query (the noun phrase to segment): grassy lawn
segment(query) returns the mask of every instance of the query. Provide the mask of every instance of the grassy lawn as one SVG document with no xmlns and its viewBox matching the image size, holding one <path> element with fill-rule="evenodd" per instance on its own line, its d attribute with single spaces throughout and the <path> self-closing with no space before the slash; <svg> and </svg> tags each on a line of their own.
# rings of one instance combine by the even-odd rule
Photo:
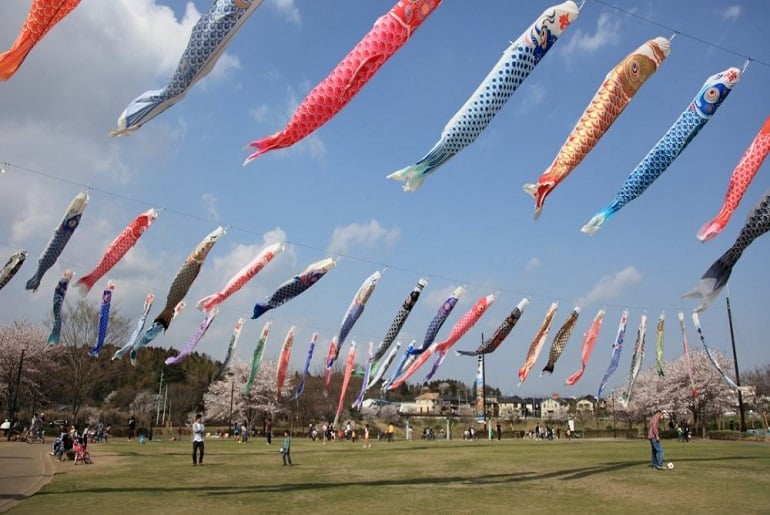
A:
<svg viewBox="0 0 770 515">
<path fill-rule="evenodd" d="M 529 440 L 477 441 L 397 441 L 391 444 L 374 441 L 368 450 L 359 443 L 336 442 L 326 445 L 296 437 L 292 447 L 293 467 L 283 467 L 278 450 L 283 439 L 275 438 L 271 447 L 258 437 L 245 444 L 211 439 L 206 442 L 205 466 L 192 467 L 189 442 L 153 442 L 143 445 L 115 440 L 107 444 L 91 444 L 94 465 L 57 464 L 58 471 L 52 482 L 33 497 L 10 510 L 11 514 L 68 512 L 109 514 L 114 513 L 281 513 L 426 513 L 649 513 L 662 512 L 697 513 L 770 513 L 770 444 L 698 440 L 688 444 L 663 441 L 667 460 L 676 463 L 674 471 L 657 471 L 649 467 L 650 451 L 647 440 L 563 440 L 550 442 Z"/>
</svg>

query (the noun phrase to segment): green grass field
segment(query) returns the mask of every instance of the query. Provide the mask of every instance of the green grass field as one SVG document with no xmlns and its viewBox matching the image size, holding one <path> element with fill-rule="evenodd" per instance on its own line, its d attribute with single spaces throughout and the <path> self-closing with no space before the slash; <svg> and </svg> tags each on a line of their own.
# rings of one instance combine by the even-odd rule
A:
<svg viewBox="0 0 770 515">
<path fill-rule="evenodd" d="M 550 513 L 770 513 L 770 445 L 763 443 L 697 440 L 687 444 L 664 440 L 666 460 L 675 462 L 674 471 L 657 471 L 649 467 L 650 452 L 647 440 L 585 440 L 535 441 L 531 440 L 421 441 L 373 442 L 370 450 L 349 442 L 320 443 L 294 437 L 292 451 L 294 467 L 283 467 L 279 450 L 282 439 L 275 439 L 270 447 L 256 437 L 246 444 L 211 439 L 206 442 L 205 466 L 192 467 L 189 442 L 151 442 L 143 445 L 115 440 L 107 444 L 91 444 L 94 465 L 57 464 L 58 471 L 52 482 L 31 498 L 11 509 L 12 514 L 33 514 L 65 512 L 109 514 L 180 513 L 222 514 L 237 513 L 368 513 Z"/>
</svg>

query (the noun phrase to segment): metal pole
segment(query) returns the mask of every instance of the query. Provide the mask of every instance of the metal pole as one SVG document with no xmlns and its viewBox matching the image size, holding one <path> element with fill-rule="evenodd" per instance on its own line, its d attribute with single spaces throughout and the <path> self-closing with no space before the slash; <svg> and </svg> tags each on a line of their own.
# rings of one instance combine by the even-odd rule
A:
<svg viewBox="0 0 770 515">
<path fill-rule="evenodd" d="M 12 433 L 15 423 L 15 415 L 17 407 L 18 392 L 20 385 L 20 379 L 21 375 L 24 356 L 26 349 L 23 348 L 20 355 L 19 364 L 17 373 L 16 384 L 14 388 L 14 394 L 12 402 L 10 408 L 10 420 L 11 426 L 8 431 L 7 436 L 7 440 L 10 441 Z"/>
<path fill-rule="evenodd" d="M 739 369 L 734 335 L 729 296 L 726 296 L 726 302 L 727 310 L 733 354 L 736 379 L 736 385 L 740 387 L 741 385 L 739 375 Z M 746 430 L 744 407 L 742 395 L 740 388 L 738 390 L 738 400 L 740 416 L 740 428 L 741 432 L 745 432 Z"/>
<path fill-rule="evenodd" d="M 229 420 L 229 424 L 231 428 L 233 425 L 233 415 L 232 417 L 233 411 L 233 406 L 234 386 L 235 386 L 234 381 L 231 384 L 230 408 Z"/>
<path fill-rule="evenodd" d="M 156 419 L 155 424 L 158 425 L 160 416 L 160 401 L 162 396 L 163 376 L 163 370 L 161 370 L 160 379 L 159 389 L 158 393 L 157 400 Z"/>
<path fill-rule="evenodd" d="M 164 396 L 163 407 L 162 418 L 161 420 L 163 425 L 165 425 L 166 405 L 167 405 L 168 395 L 168 385 L 166 384 L 165 392 Z"/>
</svg>

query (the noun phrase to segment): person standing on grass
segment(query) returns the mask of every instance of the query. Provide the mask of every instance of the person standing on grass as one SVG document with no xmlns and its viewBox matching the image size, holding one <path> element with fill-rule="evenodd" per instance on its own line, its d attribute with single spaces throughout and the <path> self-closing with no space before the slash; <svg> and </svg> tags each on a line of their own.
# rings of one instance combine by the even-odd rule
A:
<svg viewBox="0 0 770 515">
<path fill-rule="evenodd" d="M 128 422 L 128 440 L 131 442 L 135 435 L 136 424 L 136 420 L 133 414 L 131 414 L 131 415 Z"/>
<path fill-rule="evenodd" d="M 366 423 L 364 429 L 364 443 L 363 447 L 365 448 L 369 448 L 371 447 L 370 440 L 370 428 L 368 423 Z"/>
<path fill-rule="evenodd" d="M 286 465 L 293 466 L 290 455 L 291 439 L 289 430 L 284 430 L 284 439 L 283 446 L 281 450 L 283 465 L 286 466 Z"/>
<path fill-rule="evenodd" d="M 662 414 L 661 410 L 657 409 L 649 421 L 648 438 L 651 446 L 652 464 L 653 467 L 658 470 L 665 470 L 663 466 L 664 453 L 662 445 L 660 441 L 659 425 Z"/>
<path fill-rule="evenodd" d="M 202 421 L 202 416 L 200 413 L 196 415 L 195 421 L 192 426 L 192 455 L 193 465 L 203 464 L 204 452 L 204 435 L 205 427 Z"/>
</svg>

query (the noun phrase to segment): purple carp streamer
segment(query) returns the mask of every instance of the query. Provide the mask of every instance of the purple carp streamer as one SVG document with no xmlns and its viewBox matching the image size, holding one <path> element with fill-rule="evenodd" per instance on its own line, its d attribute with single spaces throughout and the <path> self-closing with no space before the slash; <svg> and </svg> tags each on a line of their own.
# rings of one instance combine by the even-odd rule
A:
<svg viewBox="0 0 770 515">
<path fill-rule="evenodd" d="M 356 342 L 353 340 L 350 345 L 350 349 L 348 353 L 344 375 L 338 405 L 333 423 L 333 427 L 338 427 L 340 416 L 341 416 L 350 379 L 353 370 L 356 347 Z"/>
<path fill-rule="evenodd" d="M 326 362 L 326 368 L 331 368 L 338 357 L 340 350 L 353 326 L 364 311 L 367 302 L 374 291 L 382 274 L 378 270 L 364 280 L 351 302 L 342 321 L 335 344 L 335 353 L 332 359 Z"/>
<path fill-rule="evenodd" d="M 535 199 L 535 220 L 540 216 L 546 197 L 577 167 L 619 116 L 632 98 L 646 81 L 657 69 L 670 52 L 671 46 L 669 40 L 659 37 L 648 41 L 632 52 L 609 72 L 587 108 L 575 126 L 552 163 L 535 184 L 524 184 L 523 189 Z"/>
<path fill-rule="evenodd" d="M 664 311 L 660 313 L 656 328 L 656 358 L 658 375 L 661 377 L 665 376 L 664 369 L 664 362 L 663 353 L 664 339 L 665 317 Z"/>
<path fill-rule="evenodd" d="M 626 391 L 621 394 L 620 401 L 623 406 L 627 406 L 631 399 L 634 385 L 640 371 L 643 362 L 646 339 L 647 316 L 645 312 L 641 318 L 640 325 L 637 332 L 636 339 Z"/>
<path fill-rule="evenodd" d="M 572 387 L 583 375 L 590 357 L 592 353 L 602 325 L 605 314 L 604 310 L 600 308 L 591 325 L 584 335 L 584 338 L 581 347 L 581 368 L 566 379 L 565 384 Z"/>
<path fill-rule="evenodd" d="M 313 332 L 307 355 L 305 363 L 301 380 L 296 390 L 292 400 L 296 400 L 303 393 L 304 389 L 305 383 L 311 362 L 314 351 L 315 344 L 318 338 L 318 332 Z"/>
<path fill-rule="evenodd" d="M 504 51 L 502 56 L 473 93 L 448 122 L 442 131 L 440 139 L 428 153 L 416 163 L 390 174 L 387 178 L 406 182 L 402 188 L 406 191 L 416 191 L 427 177 L 463 149 L 474 142 L 512 95 L 530 74 L 563 32 L 579 15 L 578 6 L 571 0 L 549 7 Z"/>
<path fill-rule="evenodd" d="M 93 347 L 89 351 L 89 356 L 98 357 L 105 341 L 108 327 L 111 302 L 113 292 L 115 288 L 115 281 L 109 280 L 103 292 L 98 329 L 98 334 L 97 341 Z"/>
<path fill-rule="evenodd" d="M 168 329 L 170 322 L 173 317 L 173 309 L 187 294 L 194 281 L 197 277 L 204 262 L 209 253 L 218 240 L 225 234 L 225 229 L 220 226 L 208 234 L 189 255 L 178 271 L 171 285 L 167 296 L 166 305 L 161 313 L 155 319 L 154 323 L 158 323 L 163 326 L 164 331 Z"/>
<path fill-rule="evenodd" d="M 282 399 L 282 395 L 281 391 L 283 387 L 288 369 L 291 351 L 293 347 L 296 326 L 291 326 L 284 340 L 279 357 L 277 367 L 276 394 L 275 399 L 276 403 L 280 403 Z"/>
<path fill-rule="evenodd" d="M 147 317 L 155 298 L 154 294 L 151 293 L 146 295 L 144 302 L 143 310 L 137 323 L 137 326 L 129 338 L 126 344 L 118 350 L 115 353 L 111 359 L 113 360 L 122 358 L 125 354 L 131 350 L 144 329 Z"/>
<path fill-rule="evenodd" d="M 167 365 L 174 365 L 179 363 L 194 350 L 195 347 L 204 336 L 218 313 L 218 308 L 215 308 L 208 312 L 198 329 L 188 341 L 185 346 L 179 354 L 175 356 L 167 357 L 164 363 Z"/>
<path fill-rule="evenodd" d="M 151 327 L 146 330 L 142 336 L 132 347 L 129 354 L 131 365 L 136 366 L 138 354 L 139 350 L 147 345 L 165 330 L 164 329 L 163 325 L 157 322 L 154 322 Z M 172 315 L 172 319 L 179 315 L 186 305 L 183 299 L 174 308 Z"/>
<path fill-rule="evenodd" d="M 373 377 L 369 381 L 367 385 L 367 389 L 372 388 L 376 383 L 380 381 L 387 370 L 393 361 L 401 346 L 401 342 L 397 341 L 385 358 L 377 363 L 376 371 L 373 372 Z M 409 357 L 408 353 L 404 353 L 404 361 Z M 396 375 L 400 374 L 401 368 Z M 383 389 L 386 387 L 383 384 Z M 372 374 L 371 370 L 369 374 Z"/>
<path fill-rule="evenodd" d="M 272 325 L 272 321 L 267 321 L 263 327 L 253 353 L 249 376 L 241 391 L 245 396 L 251 389 L 261 363 L 270 330 Z"/>
<path fill-rule="evenodd" d="M 35 273 L 27 282 L 25 288 L 28 290 L 36 291 L 39 287 L 44 274 L 52 267 L 60 255 L 79 224 L 83 213 L 89 201 L 89 196 L 87 192 L 80 192 L 73 199 L 69 205 L 59 225 L 54 232 L 46 247 L 38 261 L 38 267 Z"/>
<path fill-rule="evenodd" d="M 377 363 L 385 354 L 401 330 L 408 317 L 419 298 L 422 291 L 428 283 L 426 279 L 420 278 L 413 289 L 405 299 L 387 331 L 385 336 L 377 348 L 372 359 L 373 363 L 372 367 L 376 369 Z"/>
<path fill-rule="evenodd" d="M 732 174 L 720 212 L 712 220 L 703 225 L 697 234 L 698 239 L 705 242 L 711 239 L 721 232 L 727 224 L 757 172 L 770 151 L 770 117 L 769 115 L 764 124 L 737 164 Z"/>
<path fill-rule="evenodd" d="M 597 393 L 597 398 L 601 398 L 604 390 L 610 377 L 614 374 L 618 366 L 625 336 L 626 327 L 629 314 L 629 310 L 627 309 L 622 312 L 616 337 L 612 347 L 611 358 L 609 366 L 604 375 Z"/>
<path fill-rule="evenodd" d="M 610 218 L 627 204 L 645 192 L 650 185 L 661 176 L 695 137 L 710 119 L 740 79 L 740 69 L 730 68 L 708 78 L 687 108 L 628 177 L 610 204 L 601 210 L 580 230 L 585 233 L 592 234 L 599 230 Z"/>
<path fill-rule="evenodd" d="M 363 401 L 366 392 L 371 370 L 373 357 L 373 349 L 374 345 L 373 341 L 370 341 L 368 349 L 367 360 L 365 367 L 364 375 L 361 388 L 359 393 L 355 401 L 353 402 L 352 407 L 354 409 L 359 409 Z"/>
<path fill-rule="evenodd" d="M 727 283 L 734 267 L 744 251 L 755 239 L 764 234 L 770 229 L 770 191 L 768 191 L 763 198 L 748 215 L 745 223 L 732 247 L 713 263 L 709 269 L 704 273 L 695 289 L 687 293 L 683 297 L 701 298 L 703 303 L 694 310 L 698 312 L 705 310 L 718 295 Z"/>
<path fill-rule="evenodd" d="M 747 390 L 747 388 L 738 386 L 724 371 L 713 355 L 710 348 L 707 344 L 701 328 L 698 312 L 692 312 L 692 319 L 699 337 L 704 347 L 704 349 L 709 360 L 729 387 L 734 390 Z"/>
<path fill-rule="evenodd" d="M 258 303 L 254 306 L 252 319 L 256 319 L 269 310 L 276 308 L 292 299 L 305 291 L 312 286 L 326 274 L 330 270 L 336 266 L 335 261 L 331 258 L 327 258 L 308 265 L 302 273 L 282 283 L 267 301 L 263 303 Z"/>
<path fill-rule="evenodd" d="M 540 375 L 546 373 L 550 374 L 554 371 L 555 364 L 561 355 L 575 328 L 581 309 L 577 306 L 572 310 L 563 324 L 557 332 L 552 341 L 549 356 L 548 362 L 542 370 Z"/>
<path fill-rule="evenodd" d="M 518 372 L 519 385 L 525 381 L 531 369 L 534 365 L 546 340 L 548 334 L 553 321 L 554 316 L 558 308 L 558 303 L 553 302 L 547 311 L 541 325 L 532 341 L 525 359 L 525 363 L 521 366 Z"/>
<path fill-rule="evenodd" d="M 130 103 L 118 119 L 118 127 L 109 134 L 113 136 L 129 134 L 180 101 L 191 87 L 211 71 L 231 40 L 253 12 L 261 5 L 262 0 L 215 0 L 208 11 L 197 21 L 192 30 L 188 44 L 170 81 L 163 89 L 146 91 Z"/>
<path fill-rule="evenodd" d="M 11 255 L 9 259 L 0 272 L 0 289 L 2 289 L 16 274 L 23 264 L 27 256 L 27 253 L 24 249 Z"/>
<path fill-rule="evenodd" d="M 137 242 L 139 238 L 158 216 L 158 212 L 152 208 L 147 211 L 139 215 L 126 227 L 120 232 L 116 238 L 112 241 L 95 267 L 92 272 L 78 279 L 76 284 L 79 288 L 82 296 L 85 296 L 99 279 L 116 265 L 122 258 Z"/>
<path fill-rule="evenodd" d="M 276 242 L 264 248 L 257 256 L 230 279 L 223 289 L 216 293 L 207 296 L 199 300 L 195 307 L 204 312 L 209 312 L 233 294 L 239 290 L 256 275 L 280 253 L 286 248 L 282 242 Z"/>
<path fill-rule="evenodd" d="M 53 301 L 53 324 L 51 332 L 47 340 L 47 345 L 57 345 L 60 340 L 60 336 L 62 325 L 62 309 L 66 293 L 67 293 L 69 282 L 74 274 L 74 270 L 68 269 L 64 273 L 54 290 Z"/>
<path fill-rule="evenodd" d="M 498 348 L 501 343 L 505 340 L 520 318 L 524 309 L 529 304 L 529 299 L 523 298 L 494 332 L 492 336 L 483 341 L 476 351 L 456 351 L 457 355 L 461 355 L 472 356 L 491 353 Z"/>
<path fill-rule="evenodd" d="M 452 311 L 459 300 L 465 294 L 465 289 L 461 286 L 455 289 L 440 307 L 436 314 L 429 324 L 422 345 L 418 347 L 413 347 L 408 349 L 408 353 L 413 356 L 420 354 L 429 348 L 434 341 L 440 329 Z"/>
<path fill-rule="evenodd" d="M 248 146 L 257 150 L 244 161 L 244 166 L 266 152 L 291 146 L 313 132 L 331 119 L 347 105 L 369 81 L 385 62 L 403 46 L 422 23 L 438 6 L 441 0 L 399 0 L 388 13 L 380 17 L 371 29 L 323 81 L 313 88 L 298 107 L 284 129 L 270 136 L 251 142 Z"/>
<path fill-rule="evenodd" d="M 233 356 L 236 347 L 239 340 L 243 325 L 245 321 L 245 318 L 241 317 L 236 321 L 224 360 L 216 377 L 218 379 L 224 376 Z"/>
<path fill-rule="evenodd" d="M 682 336 L 683 348 L 683 353 L 691 385 L 691 393 L 694 400 L 698 394 L 695 385 L 692 364 L 689 353 L 689 347 L 686 334 L 685 317 L 681 310 L 678 315 Z"/>
</svg>

